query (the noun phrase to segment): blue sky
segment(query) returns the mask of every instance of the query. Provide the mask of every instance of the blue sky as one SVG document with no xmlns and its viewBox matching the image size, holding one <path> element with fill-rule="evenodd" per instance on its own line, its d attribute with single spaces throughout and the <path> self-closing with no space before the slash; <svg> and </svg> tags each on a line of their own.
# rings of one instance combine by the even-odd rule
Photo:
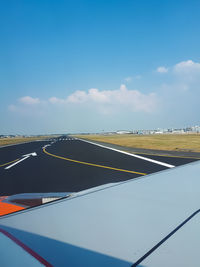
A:
<svg viewBox="0 0 200 267">
<path fill-rule="evenodd" d="M 0 134 L 25 134 L 110 131 L 124 129 L 148 129 L 186 126 L 200 124 L 200 107 L 199 103 L 200 95 L 200 1 L 144 0 L 86 1 L 48 0 L 10 1 L 0 1 L 0 40 Z"/>
</svg>

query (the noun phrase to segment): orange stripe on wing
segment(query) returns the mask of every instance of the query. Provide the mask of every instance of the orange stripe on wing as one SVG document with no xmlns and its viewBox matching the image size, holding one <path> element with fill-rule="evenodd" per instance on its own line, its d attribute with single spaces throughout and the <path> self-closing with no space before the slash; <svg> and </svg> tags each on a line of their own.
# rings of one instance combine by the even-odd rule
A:
<svg viewBox="0 0 200 267">
<path fill-rule="evenodd" d="M 2 202 L 1 200 L 0 203 L 0 216 L 1 216 L 14 212 L 22 210 L 26 209 L 23 207 L 11 204 Z"/>
</svg>

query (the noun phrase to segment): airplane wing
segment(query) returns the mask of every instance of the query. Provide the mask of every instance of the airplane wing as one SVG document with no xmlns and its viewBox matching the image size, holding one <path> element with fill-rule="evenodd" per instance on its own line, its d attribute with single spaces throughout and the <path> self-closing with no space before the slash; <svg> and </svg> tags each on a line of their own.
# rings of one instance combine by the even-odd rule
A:
<svg viewBox="0 0 200 267">
<path fill-rule="evenodd" d="M 200 246 L 199 228 L 200 224 L 200 163 L 196 162 L 187 165 L 119 183 L 83 191 L 68 198 L 59 200 L 40 206 L 1 217 L 0 222 L 0 256 L 1 266 L 23 266 L 23 257 L 30 261 L 28 266 L 123 266 L 163 267 L 174 266 L 200 266 L 199 250 Z"/>
</svg>

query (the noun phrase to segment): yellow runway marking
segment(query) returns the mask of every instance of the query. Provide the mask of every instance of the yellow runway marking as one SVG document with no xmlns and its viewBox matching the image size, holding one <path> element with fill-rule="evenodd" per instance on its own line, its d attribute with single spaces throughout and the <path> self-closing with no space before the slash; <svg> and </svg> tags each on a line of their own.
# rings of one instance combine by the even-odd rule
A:
<svg viewBox="0 0 200 267">
<path fill-rule="evenodd" d="M 0 168 L 1 167 L 8 165 L 11 163 L 18 161 L 20 159 L 17 159 L 12 161 L 2 164 L 1 166 L 0 164 Z"/>
<path fill-rule="evenodd" d="M 70 158 L 66 158 L 52 154 L 48 152 L 47 152 L 45 148 L 43 148 L 43 152 L 47 154 L 48 155 L 53 156 L 53 157 L 65 160 L 72 162 L 78 163 L 80 164 L 92 166 L 102 168 L 109 169 L 122 172 L 132 173 L 142 175 L 147 175 L 146 173 L 142 173 L 128 170 L 120 169 L 107 166 L 96 164 L 85 162 L 80 161 L 71 159 Z"/>
</svg>

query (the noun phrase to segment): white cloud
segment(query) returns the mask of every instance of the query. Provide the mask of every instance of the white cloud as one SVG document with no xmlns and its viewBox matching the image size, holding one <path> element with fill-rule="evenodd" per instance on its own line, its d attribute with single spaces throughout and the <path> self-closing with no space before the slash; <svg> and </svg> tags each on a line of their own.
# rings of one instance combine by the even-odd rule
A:
<svg viewBox="0 0 200 267">
<path fill-rule="evenodd" d="M 39 98 L 33 98 L 29 96 L 25 96 L 23 97 L 22 97 L 18 100 L 22 103 L 28 105 L 33 105 L 41 103 L 40 102 Z"/>
<path fill-rule="evenodd" d="M 127 89 L 126 85 L 122 84 L 119 89 L 113 90 L 100 90 L 96 88 L 92 88 L 87 91 L 79 90 L 75 91 L 66 98 L 62 98 L 52 97 L 45 101 L 38 98 L 33 98 L 29 96 L 24 96 L 19 99 L 19 103 L 15 105 L 11 105 L 8 107 L 10 111 L 18 111 L 26 113 L 28 111 L 33 111 L 39 104 L 40 110 L 44 110 L 48 108 L 52 108 L 52 105 L 56 106 L 65 107 L 70 107 L 70 106 L 86 108 L 91 110 L 96 111 L 102 114 L 114 113 L 123 111 L 124 112 L 151 112 L 155 110 L 158 103 L 158 99 L 156 93 L 151 93 L 145 94 L 137 90 L 131 90 Z"/>
<path fill-rule="evenodd" d="M 200 110 L 199 106 L 200 90 L 200 62 L 195 62 L 190 60 L 179 62 L 168 68 L 160 67 L 156 70 L 165 73 L 167 69 L 168 74 L 163 76 L 162 84 L 155 83 L 152 79 L 158 78 L 158 75 L 153 75 L 150 80 L 144 83 L 150 86 L 144 91 L 129 89 L 123 83 L 118 89 L 112 90 L 101 90 L 96 88 L 92 88 L 88 90 L 77 90 L 63 98 L 59 98 L 55 95 L 45 100 L 28 96 L 21 97 L 12 105 L 8 105 L 8 110 L 12 113 L 12 117 L 26 120 L 35 119 L 36 125 L 39 121 L 43 126 L 48 121 L 50 126 L 56 129 L 81 131 L 85 129 L 84 131 L 98 131 L 105 129 L 134 128 L 159 127 L 175 127 L 180 124 L 189 125 L 199 120 L 199 114 Z M 134 79 L 140 79 L 140 76 L 127 77 L 126 81 L 134 81 Z"/>
<path fill-rule="evenodd" d="M 99 90 L 95 88 L 92 88 L 88 90 L 88 93 L 84 91 L 81 91 L 79 90 L 75 92 L 69 96 L 68 95 L 67 102 L 70 103 L 81 103 L 88 102 L 101 103 L 105 103 L 109 102 L 108 96 L 105 92 L 107 91 L 99 91 Z"/>
<path fill-rule="evenodd" d="M 114 109 L 118 110 L 121 108 L 134 111 L 138 111 L 151 112 L 156 108 L 157 104 L 157 97 L 155 93 L 145 94 L 142 93 L 137 90 L 128 90 L 124 84 L 122 84 L 119 89 L 115 90 L 105 90 L 101 91 L 95 88 L 89 89 L 88 92 L 78 90 L 71 94 L 66 100 L 62 100 L 66 103 L 81 104 L 79 103 L 94 104 L 101 107 L 102 111 L 102 104 L 105 109 L 107 105 L 113 111 Z"/>
<path fill-rule="evenodd" d="M 186 60 L 188 61 L 183 61 L 179 63 L 174 66 L 174 72 L 180 74 L 195 74 L 200 73 L 200 63 L 192 61 L 193 60 Z"/>
<path fill-rule="evenodd" d="M 200 74 L 200 63 L 192 61 L 193 60 L 188 60 L 186 61 L 182 61 L 174 65 L 172 68 L 173 73 L 179 75 L 187 75 L 185 76 Z M 160 73 L 167 73 L 169 70 L 170 69 L 163 66 L 159 66 L 156 71 Z"/>
<path fill-rule="evenodd" d="M 164 67 L 165 66 L 161 66 L 157 68 L 157 72 L 162 73 L 167 73 L 168 72 L 168 68 Z"/>
<path fill-rule="evenodd" d="M 52 97 L 48 99 L 49 102 L 53 104 L 63 104 L 67 101 L 66 100 L 55 97 Z"/>
<path fill-rule="evenodd" d="M 74 93 L 67 97 L 66 102 L 73 103 L 82 103 L 86 101 L 87 99 L 87 93 L 84 91 L 77 90 L 77 91 L 74 92 Z"/>
<path fill-rule="evenodd" d="M 176 64 L 173 68 L 173 73 L 175 78 L 179 83 L 184 84 L 188 87 L 188 90 L 193 90 L 198 87 L 199 89 L 200 83 L 200 63 L 192 61 L 193 60 L 186 60 L 188 61 L 183 61 Z"/>
<path fill-rule="evenodd" d="M 93 88 L 89 90 L 88 93 L 89 100 L 99 103 L 106 103 L 110 102 L 109 95 L 108 91 L 102 91 L 102 92 L 95 88 Z"/>
</svg>

